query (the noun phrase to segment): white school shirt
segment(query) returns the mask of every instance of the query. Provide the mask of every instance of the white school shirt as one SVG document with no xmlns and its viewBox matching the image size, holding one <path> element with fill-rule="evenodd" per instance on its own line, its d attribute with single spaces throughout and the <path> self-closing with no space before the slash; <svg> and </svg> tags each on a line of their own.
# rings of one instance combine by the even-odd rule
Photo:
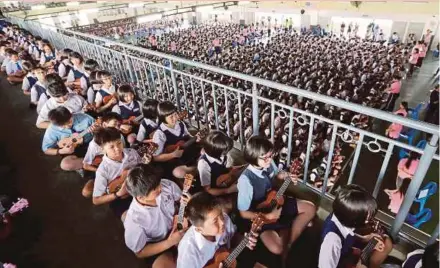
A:
<svg viewBox="0 0 440 268">
<path fill-rule="evenodd" d="M 100 155 L 104 155 L 103 149 L 96 143 L 94 139 L 92 139 L 89 144 L 88 147 L 87 151 L 85 157 L 84 155 L 83 163 L 90 165 L 91 165 L 96 156 Z M 123 145 L 124 149 L 125 148 L 127 147 L 123 136 L 121 133 L 121 138 Z"/>
<path fill-rule="evenodd" d="M 115 91 L 115 86 L 112 84 L 110 88 L 107 88 L 101 87 L 100 91 L 101 90 L 102 90 L 106 92 L 111 95 L 115 94 L 116 90 Z M 94 102 L 97 103 L 99 102 L 100 103 L 103 101 L 103 97 L 100 92 L 99 89 L 96 93 L 96 94 Z"/>
<path fill-rule="evenodd" d="M 137 141 L 141 142 L 146 139 L 149 139 L 149 137 L 146 137 L 146 130 L 142 123 L 139 128 L 139 130 L 137 136 Z M 158 124 L 158 123 L 150 119 L 146 118 L 143 119 L 147 126 L 152 126 L 153 128 L 157 128 Z"/>
<path fill-rule="evenodd" d="M 88 89 L 88 85 L 87 81 L 85 77 L 89 78 L 89 76 L 90 74 L 84 71 L 83 75 L 80 79 L 80 87 L 82 90 L 82 95 L 86 95 Z"/>
<path fill-rule="evenodd" d="M 198 162 L 197 167 L 202 187 L 211 185 L 211 169 L 209 163 L 207 163 L 205 159 L 201 158 L 200 158 Z M 210 163 L 214 163 L 215 162 L 221 165 L 223 164 L 221 161 L 208 155 L 209 154 L 205 153 L 204 154 Z"/>
<path fill-rule="evenodd" d="M 124 106 L 131 110 L 133 110 L 135 101 L 132 101 L 129 105 L 125 104 L 120 101 L 115 105 L 113 106 L 112 111 L 113 112 L 120 114 L 121 114 L 121 111 L 119 106 Z M 137 101 L 139 105 L 140 112 L 142 113 L 142 104 L 138 101 Z"/>
<path fill-rule="evenodd" d="M 48 114 L 51 110 L 56 108 L 60 106 L 64 106 L 65 107 L 72 113 L 81 113 L 83 108 L 87 103 L 83 97 L 79 95 L 72 93 L 68 93 L 68 97 L 65 103 L 59 103 L 54 99 L 56 98 L 51 98 L 45 102 L 45 103 L 41 109 L 41 110 L 37 119 L 36 125 L 49 120 L 48 115 Z"/>
<path fill-rule="evenodd" d="M 196 231 L 195 226 L 191 226 L 185 234 L 178 246 L 177 268 L 187 268 L 190 263 L 190 268 L 202 268 L 214 257 L 215 253 L 220 247 L 224 246 L 229 249 L 231 246 L 231 240 L 236 230 L 236 228 L 227 214 L 223 213 L 224 219 L 224 226 L 225 230 L 223 234 L 216 236 L 216 241 L 212 242 L 206 239 L 203 235 Z"/>
<path fill-rule="evenodd" d="M 47 86 L 43 84 L 39 81 L 37 81 L 33 87 L 31 89 L 31 102 L 37 102 L 39 101 L 38 94 L 38 93 L 35 86 L 36 85 L 43 86 L 41 87 L 48 89 L 45 87 Z M 47 95 L 47 91 L 46 89 L 46 93 Z M 41 99 L 41 96 L 40 97 Z"/>
<path fill-rule="evenodd" d="M 176 212 L 175 202 L 179 201 L 183 193 L 176 183 L 166 179 L 161 179 L 161 194 L 156 198 L 157 206 L 154 207 L 142 205 L 134 198 L 128 210 L 124 225 L 125 232 L 124 236 L 127 247 L 135 253 L 139 252 L 144 248 L 146 244 L 151 243 L 159 242 L 167 238 L 173 226 L 173 218 Z"/>
<path fill-rule="evenodd" d="M 154 154 L 156 156 L 162 154 L 166 140 L 166 136 L 164 132 L 159 130 L 159 129 L 163 130 L 167 130 L 176 136 L 179 136 L 181 132 L 180 124 L 179 122 L 175 124 L 174 128 L 170 128 L 164 124 L 162 122 L 160 125 L 158 130 L 156 130 L 153 136 L 153 142 L 157 144 L 158 148 Z M 185 136 L 190 135 L 185 124 L 183 124 L 184 128 L 183 135 Z"/>
<path fill-rule="evenodd" d="M 323 242 L 321 244 L 318 267 L 321 268 L 337 268 L 341 253 L 342 247 L 342 242 L 339 236 L 333 232 L 329 232 L 324 238 Z M 353 228 L 344 227 L 336 217 L 334 214 L 331 219 L 336 225 L 345 239 L 349 235 L 354 235 Z"/>
<path fill-rule="evenodd" d="M 33 72 L 29 72 L 26 76 L 24 80 L 23 78 L 22 86 L 22 90 L 25 91 L 29 91 L 31 89 L 30 86 L 29 77 L 31 77 L 35 78 L 35 76 L 31 73 Z"/>
<path fill-rule="evenodd" d="M 66 68 L 67 65 L 70 65 L 70 61 L 69 59 L 65 59 L 62 61 L 63 62 L 59 64 L 58 69 L 58 75 L 63 78 L 67 76 L 68 74 L 65 72 L 67 71 Z"/>
<path fill-rule="evenodd" d="M 103 159 L 96 172 L 96 174 L 93 193 L 93 197 L 99 197 L 109 192 L 107 187 L 110 182 L 115 179 L 121 174 L 124 169 L 128 169 L 142 162 L 142 160 L 138 153 L 133 149 L 127 148 L 123 150 L 124 156 L 121 162 L 116 161 L 112 160 L 105 155 L 104 155 Z"/>
</svg>

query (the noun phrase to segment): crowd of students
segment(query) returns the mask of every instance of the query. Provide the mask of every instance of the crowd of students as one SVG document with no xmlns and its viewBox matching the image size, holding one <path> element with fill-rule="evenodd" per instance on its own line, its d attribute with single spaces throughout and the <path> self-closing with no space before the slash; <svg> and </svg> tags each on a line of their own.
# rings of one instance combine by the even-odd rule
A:
<svg viewBox="0 0 440 268">
<path fill-rule="evenodd" d="M 237 259 L 239 267 L 284 267 L 292 245 L 316 217 L 316 207 L 312 202 L 285 195 L 283 202 L 268 202 L 265 210 L 263 204 L 277 179 L 286 187 L 299 179 L 298 170 L 284 171 L 275 164 L 276 146 L 263 135 L 248 137 L 243 152 L 246 166 L 232 166 L 227 164 L 234 141 L 222 131 L 212 130 L 207 133 L 190 134 L 184 118 L 172 102 L 149 99 L 139 102 L 133 87 L 127 84 L 115 85 L 110 72 L 101 69 L 95 59 L 85 59 L 78 53 L 67 48 L 57 52 L 49 42 L 16 26 L 4 23 L 1 44 L 7 54 L 3 61 L 8 81 L 12 84 L 22 84 L 23 93 L 30 96 L 30 107 L 35 108 L 38 115 L 36 126 L 45 131 L 41 150 L 47 155 L 59 157 L 61 170 L 76 171 L 87 180 L 81 193 L 95 205 L 107 205 L 124 224 L 126 245 L 137 257 L 145 259 L 153 267 L 204 267 L 210 263 L 221 248 L 231 249 L 238 245 L 248 247 Z M 392 249 L 392 240 L 386 235 L 378 235 L 374 231 L 361 235 L 355 234 L 355 229 L 371 225 L 377 210 L 376 200 L 364 189 L 355 185 L 341 187 L 333 204 L 333 212 L 324 223 L 318 263 L 320 268 L 338 267 L 351 257 L 351 247 L 364 248 L 373 238 L 379 241 L 364 266 L 379 267 Z M 184 220 L 176 224 L 175 216 L 184 210 Z M 264 220 L 263 228 L 253 228 L 259 218 Z M 298 155 L 293 163 L 300 163 L 303 159 Z M 230 260 L 220 265 L 227 268 Z M 219 179 L 226 176 L 227 180 L 221 183 Z M 340 158 L 335 158 L 335 165 L 339 164 Z M 188 191 L 189 183 L 195 186 Z M 251 252 L 255 247 L 259 254 Z"/>
</svg>

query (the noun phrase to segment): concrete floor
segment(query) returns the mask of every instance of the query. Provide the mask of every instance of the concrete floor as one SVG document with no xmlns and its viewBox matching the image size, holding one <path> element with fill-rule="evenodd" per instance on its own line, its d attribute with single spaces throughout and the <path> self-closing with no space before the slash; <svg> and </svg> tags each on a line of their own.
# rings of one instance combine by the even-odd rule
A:
<svg viewBox="0 0 440 268">
<path fill-rule="evenodd" d="M 14 219 L 15 229 L 11 237 L 4 241 L 0 241 L 0 260 L 15 263 L 21 268 L 58 267 L 109 267 L 146 267 L 143 261 L 139 260 L 125 247 L 122 224 L 112 214 L 106 206 L 97 207 L 80 195 L 84 182 L 75 172 L 63 172 L 59 167 L 60 158 L 45 156 L 40 148 L 43 132 L 35 128 L 36 112 L 28 109 L 29 99 L 22 95 L 19 86 L 10 86 L 2 75 L 0 83 L 0 121 L 2 127 L 0 131 L 0 194 L 8 194 L 12 196 L 23 196 L 29 199 L 31 204 L 29 209 Z M 318 222 L 306 231 L 294 246 L 291 256 L 295 267 L 315 267 L 320 237 L 320 223 Z M 428 60 L 421 70 L 410 80 L 405 80 L 402 92 L 402 99 L 409 101 L 411 107 L 426 99 L 431 88 L 429 78 L 438 61 Z M 355 181 L 359 182 L 358 175 L 372 171 L 367 164 L 363 169 L 357 171 Z M 391 179 L 385 180 L 384 185 L 392 183 Z M 386 177 L 393 178 L 394 174 Z"/>
</svg>

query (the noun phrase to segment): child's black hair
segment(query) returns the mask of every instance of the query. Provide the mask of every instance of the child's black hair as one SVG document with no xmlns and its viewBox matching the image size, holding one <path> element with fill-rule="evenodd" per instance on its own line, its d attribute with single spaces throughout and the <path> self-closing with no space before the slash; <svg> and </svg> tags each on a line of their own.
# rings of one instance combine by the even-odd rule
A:
<svg viewBox="0 0 440 268">
<path fill-rule="evenodd" d="M 53 124 L 57 126 L 62 126 L 68 123 L 72 116 L 71 112 L 65 107 L 64 106 L 60 106 L 56 108 L 49 111 L 48 116 L 49 119 L 52 123 Z"/>
<path fill-rule="evenodd" d="M 336 197 L 333 203 L 333 212 L 342 225 L 349 228 L 358 228 L 366 225 L 364 224 L 373 218 L 377 211 L 377 203 L 373 196 L 363 188 L 357 185 L 352 184 L 342 186 L 340 190 L 337 192 Z"/>
<path fill-rule="evenodd" d="M 219 201 L 216 197 L 212 195 L 207 192 L 203 191 L 193 195 L 188 204 L 186 208 L 188 218 L 192 225 L 198 227 L 202 226 L 206 220 L 208 214 L 215 209 L 221 210 Z"/>
<path fill-rule="evenodd" d="M 158 115 L 157 108 L 159 103 L 157 100 L 153 99 L 147 99 L 143 104 L 142 111 L 143 109 L 143 116 L 148 119 L 153 120 L 153 121 L 157 119 Z"/>
<path fill-rule="evenodd" d="M 252 165 L 257 166 L 258 166 L 258 159 L 268 153 L 274 150 L 274 147 L 271 141 L 266 138 L 262 136 L 253 136 L 247 141 L 246 146 L 244 152 L 244 158 L 246 162 Z"/>
<path fill-rule="evenodd" d="M 113 112 L 107 112 L 109 113 L 105 113 L 101 118 L 102 122 L 108 122 L 112 120 L 114 120 L 121 121 L 122 119 L 121 115 L 117 113 Z"/>
<path fill-rule="evenodd" d="M 79 59 L 82 64 L 84 61 L 84 60 L 83 56 L 79 53 L 75 51 L 72 51 L 69 56 L 71 58 L 75 58 Z"/>
<path fill-rule="evenodd" d="M 87 59 L 84 64 L 84 70 L 90 73 L 90 72 L 95 71 L 99 68 L 99 65 L 97 61 L 93 59 Z"/>
<path fill-rule="evenodd" d="M 126 181 L 126 185 L 127 189 L 131 196 L 135 197 L 142 196 L 147 196 L 152 191 L 158 188 L 160 184 L 161 180 L 160 176 L 148 165 L 144 164 L 138 164 L 129 171 Z"/>
<path fill-rule="evenodd" d="M 206 153 L 210 156 L 217 159 L 220 159 L 222 155 L 226 155 L 233 147 L 233 140 L 228 136 L 222 132 L 220 131 L 211 131 L 205 138 L 203 141 L 203 148 Z"/>
<path fill-rule="evenodd" d="M 108 128 L 102 128 L 98 130 L 95 134 L 94 141 L 101 147 L 107 143 L 119 140 L 121 140 L 121 136 L 120 131 L 115 128 L 110 128 L 112 127 Z"/>
<path fill-rule="evenodd" d="M 56 73 L 50 73 L 45 76 L 46 81 L 48 85 L 55 83 L 62 84 L 64 84 L 64 82 L 62 78 Z"/>
<path fill-rule="evenodd" d="M 47 89 L 49 93 L 52 97 L 62 97 L 68 94 L 68 91 L 64 83 L 63 82 L 55 81 L 53 83 L 49 83 L 47 87 Z"/>
<path fill-rule="evenodd" d="M 168 101 L 165 101 L 158 104 L 157 109 L 158 117 L 160 122 L 166 122 L 166 117 L 176 112 L 177 112 L 177 108 L 174 105 L 174 104 Z"/>
<path fill-rule="evenodd" d="M 133 97 L 135 97 L 135 93 L 131 86 L 127 84 L 123 84 L 125 85 L 122 85 L 118 88 L 117 93 L 119 100 L 125 103 L 127 102 L 127 97 L 129 94 L 133 94 Z"/>
</svg>

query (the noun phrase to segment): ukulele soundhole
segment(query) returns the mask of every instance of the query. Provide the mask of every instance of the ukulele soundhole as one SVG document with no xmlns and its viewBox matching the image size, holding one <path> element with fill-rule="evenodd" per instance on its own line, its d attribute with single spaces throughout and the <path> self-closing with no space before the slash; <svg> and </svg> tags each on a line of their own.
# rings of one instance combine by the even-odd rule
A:
<svg viewBox="0 0 440 268">
<path fill-rule="evenodd" d="M 177 223 L 177 228 L 179 231 L 183 230 L 183 224 L 181 223 Z"/>
<path fill-rule="evenodd" d="M 75 139 L 74 137 L 72 140 L 73 143 L 76 143 L 77 141 L 76 137 Z"/>
</svg>

